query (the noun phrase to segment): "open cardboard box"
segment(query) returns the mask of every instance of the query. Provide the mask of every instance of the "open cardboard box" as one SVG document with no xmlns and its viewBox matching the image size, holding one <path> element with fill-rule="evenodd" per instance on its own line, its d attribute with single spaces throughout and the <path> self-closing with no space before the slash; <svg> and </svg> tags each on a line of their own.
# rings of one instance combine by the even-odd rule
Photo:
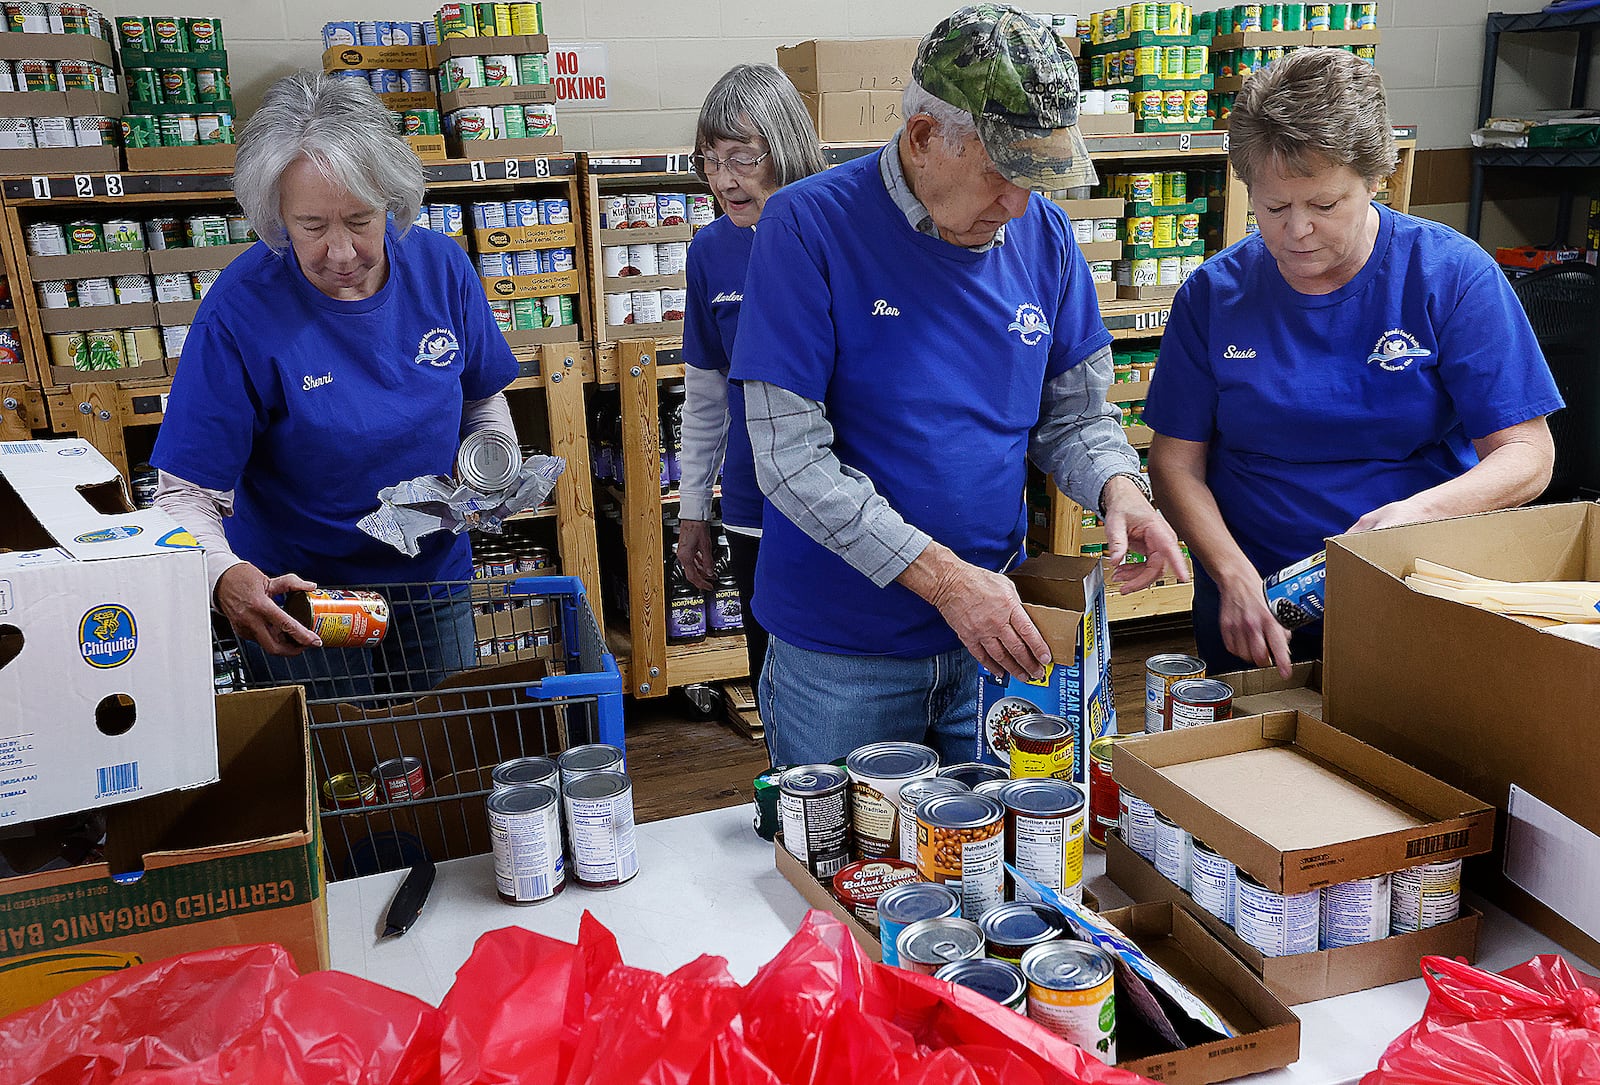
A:
<svg viewBox="0 0 1600 1085">
<path fill-rule="evenodd" d="M 1296 711 L 1323 720 L 1323 664 L 1319 661 L 1293 664 L 1290 678 L 1284 679 L 1273 666 L 1212 676 L 1228 684 L 1234 691 L 1233 716 L 1258 715 L 1282 711 Z"/>
<path fill-rule="evenodd" d="M 1424 862 L 1441 862 L 1487 852 L 1492 847 L 1493 811 L 1488 805 L 1308 715 L 1283 712 L 1235 719 L 1187 729 L 1127 737 L 1118 744 L 1113 770 L 1117 785 L 1144 800 L 1273 891 L 1292 894 L 1403 869 Z"/>
<path fill-rule="evenodd" d="M 851 90 L 815 93 L 803 91 L 802 96 L 821 140 L 828 142 L 885 142 L 903 125 L 903 90 Z"/>
<path fill-rule="evenodd" d="M 1466 876 L 1476 890 L 1590 962 L 1600 964 L 1600 895 L 1592 889 L 1600 858 L 1600 730 L 1593 726 L 1594 706 L 1600 699 L 1600 649 L 1546 632 L 1547 622 L 1505 616 L 1412 592 L 1402 581 L 1419 556 L 1472 574 L 1513 581 L 1600 581 L 1600 506 L 1586 503 L 1532 507 L 1338 537 L 1328 542 L 1325 692 L 1328 719 L 1352 735 L 1498 808 L 1499 828 L 1493 862 L 1467 864 Z"/>
<path fill-rule="evenodd" d="M 831 94 L 835 92 L 868 91 L 892 92 L 898 98 L 908 83 L 920 39 L 910 37 L 862 40 L 809 40 L 793 46 L 779 46 L 776 62 L 803 95 Z"/>
<path fill-rule="evenodd" d="M 1481 914 L 1464 905 L 1458 920 L 1417 932 L 1396 935 L 1366 944 L 1278 957 L 1267 957 L 1240 938 L 1228 926 L 1195 903 L 1189 895 L 1158 872 L 1153 865 L 1129 848 L 1114 831 L 1107 836 L 1106 857 L 1108 876 L 1137 901 L 1165 901 L 1189 913 L 1286 1004 L 1294 1005 L 1420 977 L 1419 959 L 1427 954 L 1476 960 Z"/>
</svg>

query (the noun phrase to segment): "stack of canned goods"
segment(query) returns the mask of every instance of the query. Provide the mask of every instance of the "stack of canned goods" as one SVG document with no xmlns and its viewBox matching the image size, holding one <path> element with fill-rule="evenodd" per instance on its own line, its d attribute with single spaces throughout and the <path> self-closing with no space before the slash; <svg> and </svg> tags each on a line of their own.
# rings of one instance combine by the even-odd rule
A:
<svg viewBox="0 0 1600 1085">
<path fill-rule="evenodd" d="M 93 59 L 26 59 L 0 62 L 0 92 L 26 92 L 89 91 L 115 95 L 120 91 L 116 70 Z M 0 149 L 19 149 L 116 146 L 118 122 L 111 116 L 0 117 Z M 111 41 L 111 25 L 99 11 L 81 4 L 5 3 L 0 8 L 4 18 L 4 30 L 12 33 L 77 34 Z"/>
<path fill-rule="evenodd" d="M 442 5 L 435 13 L 434 28 L 437 39 L 518 35 L 537 35 L 545 33 L 541 3 L 514 0 L 514 2 L 482 3 L 450 3 Z"/>
<path fill-rule="evenodd" d="M 1 31 L 15 33 L 62 34 L 86 34 L 110 42 L 112 38 L 111 24 L 100 11 L 89 5 L 65 3 L 6 2 L 2 6 L 5 24 Z"/>
<path fill-rule="evenodd" d="M 1089 63 L 1090 82 L 1095 87 L 1103 88 L 1131 84 L 1144 77 L 1159 80 L 1181 81 L 1202 79 L 1210 70 L 1210 50 L 1205 44 L 1146 45 L 1092 56 Z"/>
<path fill-rule="evenodd" d="M 474 229 L 481 230 L 571 224 L 571 202 L 563 197 L 504 201 L 480 201 L 470 205 Z M 552 248 L 530 248 L 491 252 L 479 252 L 476 259 L 480 276 L 487 279 L 575 272 L 575 248 L 563 246 Z M 502 331 L 568 326 L 576 323 L 576 295 L 561 294 L 534 298 L 521 298 L 509 301 L 491 300 L 490 306 Z"/>
<path fill-rule="evenodd" d="M 1186 3 L 1145 0 L 1103 10 L 1078 19 L 1078 33 L 1082 43 L 1096 45 L 1112 43 L 1142 32 L 1164 35 L 1186 36 L 1195 32 L 1196 18 L 1191 6 Z"/>
<path fill-rule="evenodd" d="M 121 124 L 125 146 L 139 148 L 230 144 L 234 142 L 232 99 L 225 56 L 221 19 L 129 16 L 117 19 L 117 30 L 124 51 L 130 107 Z"/>
<path fill-rule="evenodd" d="M 546 104 L 524 105 L 507 105 L 466 107 L 448 113 L 444 118 L 444 133 L 464 142 L 472 141 L 540 138 L 559 134 L 554 105 Z"/>
<path fill-rule="evenodd" d="M 603 194 L 599 211 L 601 228 L 609 230 L 688 226 L 697 231 L 715 218 L 714 198 L 705 193 L 661 192 Z M 607 279 L 684 274 L 686 263 L 687 241 L 602 245 L 602 274 Z M 634 291 L 609 291 L 604 294 L 605 323 L 613 327 L 683 320 L 687 292 L 678 286 Z"/>
<path fill-rule="evenodd" d="M 1287 2 L 1283 3 L 1244 3 L 1224 7 L 1197 15 L 1195 21 L 1196 30 L 1210 30 L 1217 35 L 1257 32 L 1377 29 L 1377 6 L 1376 2 L 1339 3 L 1316 3 Z"/>
<path fill-rule="evenodd" d="M 325 23 L 322 29 L 322 41 L 325 49 L 347 46 L 380 47 L 405 46 L 419 46 L 437 43 L 436 26 L 431 22 L 370 20 L 366 21 L 334 21 Z"/>
<path fill-rule="evenodd" d="M 438 69 L 439 85 L 442 92 L 479 88 L 546 85 L 551 82 L 547 54 L 498 54 L 485 56 L 465 56 L 448 58 Z"/>
<path fill-rule="evenodd" d="M 597 743 L 572 747 L 555 758 L 523 757 L 501 763 L 492 770 L 492 790 L 486 802 L 497 895 L 505 902 L 520 905 L 537 904 L 560 893 L 568 879 L 585 889 L 613 889 L 637 875 L 639 864 L 635 834 L 631 779 L 626 773 L 623 751 L 615 746 Z"/>
<path fill-rule="evenodd" d="M 338 69 L 328 72 L 333 76 L 367 83 L 377 94 L 408 93 L 432 93 L 434 89 L 432 74 L 429 70 L 416 68 L 400 69 L 385 68 L 381 69 Z"/>
</svg>

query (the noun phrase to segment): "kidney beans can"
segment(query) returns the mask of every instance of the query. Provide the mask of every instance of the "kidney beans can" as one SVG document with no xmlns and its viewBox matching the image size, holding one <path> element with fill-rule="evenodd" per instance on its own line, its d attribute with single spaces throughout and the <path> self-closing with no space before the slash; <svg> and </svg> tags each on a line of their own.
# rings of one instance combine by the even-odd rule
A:
<svg viewBox="0 0 1600 1085">
<path fill-rule="evenodd" d="M 1457 860 L 1421 865 L 1396 872 L 1391 876 L 1391 934 L 1408 933 L 1454 921 L 1460 916 L 1462 860 Z"/>
<path fill-rule="evenodd" d="M 831 884 L 834 897 L 861 922 L 874 932 L 878 932 L 877 902 L 886 892 L 900 885 L 922 881 L 913 864 L 894 858 L 885 857 L 859 860 L 844 867 L 833 876 Z"/>
<path fill-rule="evenodd" d="M 1038 713 L 1030 713 L 1013 719 L 1008 727 L 1010 734 L 1010 776 L 1015 779 L 1041 777 L 1069 780 L 1073 778 L 1076 765 L 1074 730 L 1064 718 Z"/>
<path fill-rule="evenodd" d="M 1391 925 L 1391 877 L 1387 874 L 1325 886 L 1321 892 L 1319 949 L 1335 949 L 1379 940 L 1389 936 Z"/>
<path fill-rule="evenodd" d="M 1109 1065 L 1116 1062 L 1116 1016 L 1114 992 L 1114 963 L 1110 954 L 1102 948 L 1080 941 L 1055 941 L 1032 947 L 1024 955 L 1020 966 L 1028 984 L 1028 1017 Z"/>
<path fill-rule="evenodd" d="M 882 962 L 892 967 L 900 967 L 898 952 L 899 936 L 908 927 L 922 920 L 959 916 L 960 896 L 948 886 L 924 881 L 913 881 L 888 889 L 877 900 L 876 907 Z"/>
<path fill-rule="evenodd" d="M 320 637 L 325 648 L 354 647 L 370 647 L 379 643 L 387 633 L 390 617 L 388 602 L 379 592 L 368 591 L 316 588 L 301 592 L 291 592 L 286 599 L 285 608 L 291 616 Z"/>
<path fill-rule="evenodd" d="M 977 922 L 985 938 L 987 956 L 1019 965 L 1027 950 L 1032 946 L 1069 937 L 1068 921 L 1055 908 L 1041 903 L 1019 900 L 998 905 L 986 912 Z"/>
<path fill-rule="evenodd" d="M 897 851 L 900 838 L 900 790 L 909 781 L 934 777 L 938 768 L 938 755 L 929 747 L 911 742 L 881 742 L 859 747 L 846 757 L 846 769 L 850 778 L 850 804 L 852 815 L 852 842 L 856 853 L 864 859 L 892 855 Z"/>
<path fill-rule="evenodd" d="M 917 809 L 918 831 L 918 870 L 928 881 L 959 884 L 963 916 L 973 920 L 1004 899 L 1005 807 L 995 798 L 969 793 L 947 793 L 926 798 Z"/>
<path fill-rule="evenodd" d="M 624 275 L 654 276 L 659 273 L 657 245 L 651 243 L 627 246 L 628 260 Z"/>
<path fill-rule="evenodd" d="M 931 976 L 947 964 L 983 958 L 984 939 L 975 922 L 958 916 L 918 920 L 898 932 L 896 951 L 898 966 L 907 970 Z"/>
<path fill-rule="evenodd" d="M 1197 839 L 1192 839 L 1191 845 L 1188 890 L 1195 903 L 1229 926 L 1234 924 L 1237 889 L 1237 869 L 1234 864 Z"/>
<path fill-rule="evenodd" d="M 661 318 L 665 321 L 682 321 L 686 314 L 686 290 L 681 288 L 666 288 L 661 291 L 662 301 L 662 311 Z"/>
<path fill-rule="evenodd" d="M 1142 857 L 1153 863 L 1155 859 L 1155 810 L 1150 804 L 1123 789 L 1119 796 L 1120 811 L 1119 822 L 1119 833 L 1125 844 Z"/>
<path fill-rule="evenodd" d="M 427 778 L 422 760 L 417 757 L 404 755 L 380 762 L 374 769 L 373 775 L 386 802 L 399 802 L 424 796 L 426 791 Z"/>
<path fill-rule="evenodd" d="M 934 973 L 934 977 L 972 990 L 1017 1013 L 1025 1015 L 1027 1003 L 1027 985 L 1018 966 L 1012 962 L 983 958 L 977 958 L 947 964 Z"/>
<path fill-rule="evenodd" d="M 659 323 L 663 318 L 662 309 L 662 291 L 658 290 L 631 291 L 631 322 L 635 324 Z"/>
<path fill-rule="evenodd" d="M 849 856 L 848 772 L 839 766 L 820 764 L 791 768 L 779 779 L 779 808 L 786 849 L 820 881 L 827 881 L 847 864 Z"/>
<path fill-rule="evenodd" d="M 916 810 L 921 801 L 933 795 L 966 791 L 971 790 L 960 781 L 935 775 L 907 781 L 901 785 L 899 793 L 899 858 L 914 864 L 918 859 Z"/>
<path fill-rule="evenodd" d="M 602 194 L 600 198 L 600 226 L 606 229 L 622 229 L 629 228 L 631 224 L 628 212 L 627 196 L 623 194 Z"/>
<path fill-rule="evenodd" d="M 1204 663 L 1196 657 L 1175 653 L 1167 653 L 1149 657 L 1146 662 L 1145 732 L 1158 733 L 1165 729 L 1167 693 L 1173 683 L 1186 678 L 1204 677 L 1206 672 Z"/>
<path fill-rule="evenodd" d="M 562 791 L 573 859 L 572 870 L 575 880 L 586 889 L 608 888 L 625 883 L 636 875 L 638 870 L 631 782 L 627 774 L 605 769 L 568 781 L 564 770 Z M 501 794 L 515 794 L 523 790 L 519 788 Z"/>
<path fill-rule="evenodd" d="M 1165 725 L 1162 730 L 1174 730 L 1200 726 L 1231 718 L 1234 691 L 1228 684 L 1212 678 L 1190 678 L 1177 680 L 1168 689 L 1164 709 Z"/>
<path fill-rule="evenodd" d="M 615 278 L 638 274 L 637 270 L 629 261 L 630 246 L 622 245 L 602 246 L 601 253 L 603 278 Z"/>
<path fill-rule="evenodd" d="M 1271 891 L 1242 870 L 1237 873 L 1237 890 L 1234 928 L 1239 937 L 1266 956 L 1275 957 L 1315 951 L 1319 944 L 1321 892 L 1316 890 L 1298 894 L 1287 895 Z"/>
<path fill-rule="evenodd" d="M 565 887 L 566 874 L 561 825 L 561 804 L 554 789 L 540 783 L 495 791 L 484 801 L 493 855 L 496 892 L 507 903 L 523 905 L 537 903 L 555 896 Z"/>
<path fill-rule="evenodd" d="M 659 207 L 655 193 L 635 193 L 625 195 L 626 207 L 626 220 L 628 228 L 652 228 L 659 225 Z"/>
<path fill-rule="evenodd" d="M 1122 736 L 1108 733 L 1090 743 L 1088 772 L 1090 813 L 1086 829 L 1090 843 L 1105 848 L 1107 831 L 1118 827 L 1120 815 L 1120 789 L 1113 778 L 1112 771 L 1115 744 Z"/>
</svg>

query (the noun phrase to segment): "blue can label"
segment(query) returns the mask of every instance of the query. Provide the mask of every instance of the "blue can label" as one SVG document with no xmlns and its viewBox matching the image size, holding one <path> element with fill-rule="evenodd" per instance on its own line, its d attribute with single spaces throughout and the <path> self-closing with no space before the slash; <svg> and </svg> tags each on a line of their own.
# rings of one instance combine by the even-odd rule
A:
<svg viewBox="0 0 1600 1085">
<path fill-rule="evenodd" d="M 1293 630 L 1321 620 L 1324 613 L 1326 570 L 1325 552 L 1320 552 L 1265 578 L 1263 587 L 1268 607 L 1278 622 L 1286 628 Z"/>
<path fill-rule="evenodd" d="M 480 253 L 478 257 L 479 272 L 481 277 L 490 278 L 499 278 L 511 274 L 508 261 L 508 254 L 502 253 Z"/>
<path fill-rule="evenodd" d="M 539 250 L 517 251 L 512 254 L 514 266 L 513 275 L 538 275 L 547 270 L 543 265 L 542 254 Z"/>
<path fill-rule="evenodd" d="M 507 211 L 506 204 L 496 201 L 476 202 L 472 204 L 472 215 L 475 228 L 482 229 L 502 228 L 507 226 Z"/>
<path fill-rule="evenodd" d="M 402 74 L 399 70 L 389 69 L 374 69 L 369 72 L 369 81 L 375 93 L 384 94 L 403 91 Z"/>
<path fill-rule="evenodd" d="M 355 46 L 358 42 L 359 33 L 357 24 L 351 20 L 341 22 L 328 22 L 323 29 L 323 42 L 325 48 L 331 48 L 349 46 Z"/>
<path fill-rule="evenodd" d="M 414 93 L 426 93 L 431 91 L 432 87 L 430 71 L 423 69 L 407 69 L 400 72 L 402 88 L 405 92 Z"/>
<path fill-rule="evenodd" d="M 519 199 L 506 202 L 506 225 L 520 227 L 540 225 L 539 201 L 532 199 Z"/>
<path fill-rule="evenodd" d="M 575 251 L 571 248 L 562 248 L 560 249 L 548 250 L 549 265 L 547 269 L 551 273 L 569 272 L 575 270 Z"/>
<path fill-rule="evenodd" d="M 375 21 L 363 21 L 357 24 L 358 44 L 362 46 L 378 46 L 382 43 L 380 39 L 380 24 Z"/>
<path fill-rule="evenodd" d="M 569 200 L 564 199 L 544 199 L 539 201 L 540 224 L 555 225 L 570 223 L 571 219 L 571 212 Z"/>
</svg>

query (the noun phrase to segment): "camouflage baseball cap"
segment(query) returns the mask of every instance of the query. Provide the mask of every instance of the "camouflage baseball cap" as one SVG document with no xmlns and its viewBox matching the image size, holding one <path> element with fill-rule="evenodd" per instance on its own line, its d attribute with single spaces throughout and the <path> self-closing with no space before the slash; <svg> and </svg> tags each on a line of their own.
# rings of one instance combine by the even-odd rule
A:
<svg viewBox="0 0 1600 1085">
<path fill-rule="evenodd" d="M 1095 184 L 1097 177 L 1076 124 L 1079 88 L 1077 63 L 1051 27 L 1026 13 L 1002 4 L 981 4 L 962 8 L 938 24 L 922 42 L 912 68 L 912 78 L 934 96 L 973 115 L 981 142 L 998 169 L 1014 183 L 1030 189 L 1051 191 Z"/>
</svg>

